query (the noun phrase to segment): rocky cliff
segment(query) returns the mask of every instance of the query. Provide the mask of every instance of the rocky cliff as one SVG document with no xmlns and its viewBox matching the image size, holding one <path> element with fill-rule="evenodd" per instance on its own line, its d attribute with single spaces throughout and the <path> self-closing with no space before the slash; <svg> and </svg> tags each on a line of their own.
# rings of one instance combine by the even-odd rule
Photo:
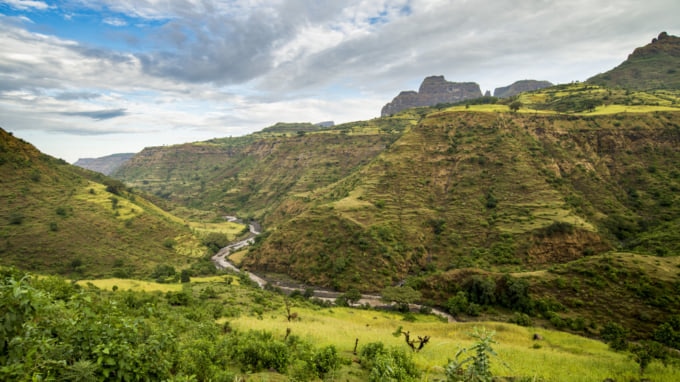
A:
<svg viewBox="0 0 680 382">
<path fill-rule="evenodd" d="M 538 90 L 544 88 L 549 87 L 554 85 L 548 81 L 526 80 L 521 80 L 513 83 L 513 84 L 503 87 L 496 88 L 494 91 L 494 97 L 505 98 L 513 96 L 523 92 Z"/>
<path fill-rule="evenodd" d="M 381 111 L 381 116 L 388 116 L 409 108 L 427 106 L 433 106 L 440 103 L 452 103 L 481 97 L 482 93 L 478 84 L 473 82 L 469 82 L 459 83 L 446 81 L 444 76 L 431 76 L 424 79 L 420 86 L 419 91 L 403 91 L 389 103 L 384 106 Z"/>
</svg>

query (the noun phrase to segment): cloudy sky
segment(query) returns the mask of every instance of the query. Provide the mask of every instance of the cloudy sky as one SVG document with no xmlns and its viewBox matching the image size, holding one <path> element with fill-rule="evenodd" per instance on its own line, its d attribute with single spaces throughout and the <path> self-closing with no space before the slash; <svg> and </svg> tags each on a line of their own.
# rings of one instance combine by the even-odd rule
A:
<svg viewBox="0 0 680 382">
<path fill-rule="evenodd" d="M 331 120 L 340 123 L 378 117 L 382 106 L 403 90 L 416 90 L 425 76 L 442 74 L 451 82 L 477 81 L 484 92 L 524 78 L 562 83 L 581 80 L 619 65 L 635 47 L 645 45 L 662 31 L 680 35 L 680 2 L 676 0 L 512 0 L 141 0 L 0 0 L 0 127 L 32 143 L 44 152 L 71 162 L 81 157 L 98 157 L 114 153 L 139 151 L 144 147 L 204 140 L 216 137 L 244 135 L 280 121 L 317 122 Z"/>
</svg>

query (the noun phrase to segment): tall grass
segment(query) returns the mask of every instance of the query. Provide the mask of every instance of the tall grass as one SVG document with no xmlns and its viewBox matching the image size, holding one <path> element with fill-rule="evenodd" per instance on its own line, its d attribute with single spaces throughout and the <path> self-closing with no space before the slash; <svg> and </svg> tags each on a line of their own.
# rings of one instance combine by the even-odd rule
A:
<svg viewBox="0 0 680 382">
<path fill-rule="evenodd" d="M 283 311 L 273 313 L 260 319 L 249 317 L 240 317 L 231 321 L 232 327 L 242 330 L 267 330 L 283 337 L 287 329 L 322 346 L 333 344 L 344 354 L 349 356 L 358 338 L 360 347 L 368 343 L 380 341 L 387 345 L 408 349 L 403 337 L 396 337 L 391 334 L 400 326 L 414 336 L 431 336 L 431 341 L 418 353 L 414 354 L 414 360 L 421 369 L 426 371 L 427 378 L 439 378 L 443 376 L 443 368 L 459 349 L 469 347 L 473 342 L 469 334 L 476 325 L 496 331 L 495 339 L 498 343 L 494 348 L 500 357 L 492 360 L 492 370 L 495 376 L 536 377 L 546 381 L 601 381 L 607 378 L 618 380 L 629 380 L 638 374 L 638 367 L 628 355 L 611 351 L 605 343 L 565 333 L 536 328 L 527 328 L 510 324 L 489 322 L 465 323 L 444 323 L 431 316 L 418 316 L 416 323 L 404 321 L 403 316 L 386 312 L 340 308 L 314 310 L 307 308 L 292 308 L 300 317 L 300 321 L 288 322 Z M 676 367 L 664 367 L 658 363 L 653 363 L 644 376 L 653 380 L 665 381 L 680 380 L 680 370 Z M 532 338 L 534 333 L 540 334 L 544 339 L 535 342 Z"/>
</svg>

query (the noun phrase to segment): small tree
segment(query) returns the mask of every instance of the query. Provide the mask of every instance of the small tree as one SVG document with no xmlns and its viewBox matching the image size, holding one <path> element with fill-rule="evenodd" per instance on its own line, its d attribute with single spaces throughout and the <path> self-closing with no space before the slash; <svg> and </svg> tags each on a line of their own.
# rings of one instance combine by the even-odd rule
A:
<svg viewBox="0 0 680 382">
<path fill-rule="evenodd" d="M 190 281 L 191 272 L 187 269 L 183 269 L 180 274 L 180 279 L 181 283 L 189 283 Z"/>
<path fill-rule="evenodd" d="M 382 291 L 382 295 L 381 299 L 386 302 L 396 303 L 398 310 L 403 311 L 409 311 L 409 304 L 413 303 L 421 298 L 421 293 L 417 291 L 410 287 L 406 286 L 407 287 L 387 287 Z"/>
<path fill-rule="evenodd" d="M 360 300 L 362 296 L 360 292 L 355 288 L 351 288 L 344 294 L 345 300 L 351 304 L 355 304 Z"/>
<path fill-rule="evenodd" d="M 403 334 L 405 338 L 405 341 L 410 348 L 414 352 L 418 352 L 430 341 L 430 336 L 426 336 L 422 337 L 417 335 L 417 339 L 412 339 L 409 331 L 403 331 L 401 326 L 392 334 L 397 337 Z"/>
<path fill-rule="evenodd" d="M 524 105 L 518 100 L 516 100 L 509 104 L 509 107 L 512 112 L 516 112 Z"/>
<path fill-rule="evenodd" d="M 479 329 L 475 327 L 470 336 L 477 340 L 473 346 L 468 349 L 462 349 L 457 352 L 455 356 L 455 360 L 450 360 L 445 367 L 447 382 L 491 382 L 493 378 L 490 367 L 490 356 L 498 356 L 491 346 L 498 343 L 493 340 L 494 331 L 487 331 L 485 328 Z M 461 356 L 468 352 L 473 350 L 474 354 L 464 359 L 460 360 Z"/>
</svg>

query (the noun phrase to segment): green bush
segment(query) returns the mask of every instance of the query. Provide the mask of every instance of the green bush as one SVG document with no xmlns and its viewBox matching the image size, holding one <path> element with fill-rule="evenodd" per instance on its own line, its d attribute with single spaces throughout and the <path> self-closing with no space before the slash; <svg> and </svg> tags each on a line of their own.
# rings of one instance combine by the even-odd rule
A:
<svg viewBox="0 0 680 382">
<path fill-rule="evenodd" d="M 271 333 L 263 331 L 250 331 L 237 337 L 237 343 L 233 345 L 235 350 L 234 358 L 238 363 L 243 371 L 252 372 L 257 372 L 270 369 L 275 370 L 281 373 L 285 373 L 289 364 L 290 358 L 289 348 L 285 343 L 275 339 Z"/>
<path fill-rule="evenodd" d="M 601 336 L 609 345 L 613 350 L 626 350 L 628 347 L 628 343 L 627 339 L 628 335 L 628 332 L 625 328 L 618 324 L 610 321 L 606 323 L 601 331 Z"/>
<path fill-rule="evenodd" d="M 369 381 L 373 382 L 392 381 L 417 381 L 420 375 L 419 371 L 412 359 L 411 355 L 402 350 L 394 349 L 386 349 L 381 342 L 367 344 L 360 350 L 361 366 L 369 370 Z"/>
</svg>

